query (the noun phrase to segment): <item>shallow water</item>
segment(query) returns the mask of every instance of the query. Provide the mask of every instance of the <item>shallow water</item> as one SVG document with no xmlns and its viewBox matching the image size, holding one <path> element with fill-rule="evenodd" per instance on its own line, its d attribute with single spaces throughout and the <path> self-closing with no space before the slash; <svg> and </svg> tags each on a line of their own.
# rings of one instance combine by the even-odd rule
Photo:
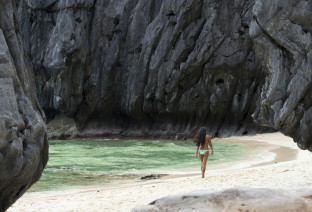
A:
<svg viewBox="0 0 312 212">
<path fill-rule="evenodd" d="M 42 191 L 63 189 L 71 187 L 91 185 L 106 184 L 116 180 L 133 179 L 138 179 L 142 176 L 150 174 L 162 174 L 171 173 L 177 170 L 200 167 L 200 160 L 195 158 L 196 147 L 193 142 L 189 141 L 178 142 L 154 140 L 50 140 L 49 159 L 47 166 L 42 175 L 41 180 L 31 187 L 30 191 Z M 215 154 L 210 156 L 207 164 L 207 168 L 221 166 L 229 162 L 241 161 L 250 157 L 253 150 L 249 145 L 227 142 L 213 141 L 213 145 Z"/>
</svg>

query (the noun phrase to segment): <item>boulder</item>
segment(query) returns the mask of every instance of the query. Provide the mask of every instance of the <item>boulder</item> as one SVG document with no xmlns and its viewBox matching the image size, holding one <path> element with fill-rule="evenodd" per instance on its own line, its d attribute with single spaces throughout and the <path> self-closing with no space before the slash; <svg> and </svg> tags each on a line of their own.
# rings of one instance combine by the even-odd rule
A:
<svg viewBox="0 0 312 212">
<path fill-rule="evenodd" d="M 164 212 L 168 211 L 185 212 L 189 211 L 200 212 L 208 211 L 211 212 L 233 212 L 242 211 L 246 212 L 249 211 L 266 212 L 270 211 L 279 212 L 308 212 L 312 211 L 312 190 L 310 189 L 287 190 L 277 189 L 268 189 L 264 188 L 246 189 L 239 188 L 235 189 L 230 189 L 215 191 L 200 191 L 187 194 L 170 196 L 156 200 L 148 205 L 137 207 L 131 210 L 131 212 Z"/>
</svg>

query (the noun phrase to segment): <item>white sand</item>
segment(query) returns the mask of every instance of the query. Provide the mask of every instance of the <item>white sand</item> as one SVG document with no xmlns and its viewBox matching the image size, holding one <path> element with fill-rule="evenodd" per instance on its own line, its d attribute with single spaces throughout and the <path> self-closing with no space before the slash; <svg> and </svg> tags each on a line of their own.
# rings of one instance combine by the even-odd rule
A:
<svg viewBox="0 0 312 212">
<path fill-rule="evenodd" d="M 198 190 L 211 190 L 237 187 L 260 188 L 312 188 L 312 167 L 311 169 L 312 155 L 310 152 L 300 150 L 291 138 L 285 136 L 280 133 L 271 133 L 269 134 L 259 134 L 255 136 L 233 137 L 223 140 L 233 140 L 255 144 L 249 141 L 261 141 L 267 143 L 267 148 L 277 154 L 273 162 L 259 165 L 247 168 L 220 170 L 206 170 L 206 179 L 202 179 L 199 173 L 181 176 L 170 177 L 154 180 L 123 184 L 108 187 L 88 188 L 60 191 L 25 193 L 7 212 L 35 211 L 34 212 L 47 211 L 100 211 L 117 212 L 129 211 L 136 206 L 145 205 L 157 199 L 165 196 L 186 193 Z"/>
</svg>

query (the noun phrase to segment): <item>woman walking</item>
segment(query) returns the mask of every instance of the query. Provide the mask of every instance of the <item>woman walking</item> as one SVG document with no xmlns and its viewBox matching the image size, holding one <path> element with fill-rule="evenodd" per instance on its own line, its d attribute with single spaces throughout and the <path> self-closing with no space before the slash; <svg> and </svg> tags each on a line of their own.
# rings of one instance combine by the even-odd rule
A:
<svg viewBox="0 0 312 212">
<path fill-rule="evenodd" d="M 205 174 L 206 167 L 206 163 L 209 156 L 209 152 L 208 143 L 211 149 L 211 154 L 213 154 L 214 153 L 213 148 L 211 141 L 211 137 L 208 135 L 206 135 L 206 131 L 207 131 L 205 127 L 201 127 L 196 136 L 196 138 L 195 142 L 197 147 L 196 154 L 196 159 L 199 151 L 199 155 L 201 162 L 201 166 L 202 178 L 204 178 Z"/>
</svg>

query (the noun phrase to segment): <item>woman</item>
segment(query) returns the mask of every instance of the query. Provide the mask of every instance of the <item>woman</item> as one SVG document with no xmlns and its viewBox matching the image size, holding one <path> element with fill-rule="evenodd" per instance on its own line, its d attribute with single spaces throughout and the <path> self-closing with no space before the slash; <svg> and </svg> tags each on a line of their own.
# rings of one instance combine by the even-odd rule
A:
<svg viewBox="0 0 312 212">
<path fill-rule="evenodd" d="M 208 143 L 211 149 L 211 154 L 213 154 L 214 153 L 213 148 L 211 141 L 211 137 L 208 135 L 206 135 L 206 129 L 205 127 L 201 127 L 199 131 L 197 133 L 195 142 L 197 147 L 196 156 L 197 159 L 198 153 L 199 150 L 199 155 L 201 162 L 201 166 L 202 178 L 204 178 L 206 167 L 206 163 L 209 156 L 209 152 L 208 145 Z"/>
</svg>

